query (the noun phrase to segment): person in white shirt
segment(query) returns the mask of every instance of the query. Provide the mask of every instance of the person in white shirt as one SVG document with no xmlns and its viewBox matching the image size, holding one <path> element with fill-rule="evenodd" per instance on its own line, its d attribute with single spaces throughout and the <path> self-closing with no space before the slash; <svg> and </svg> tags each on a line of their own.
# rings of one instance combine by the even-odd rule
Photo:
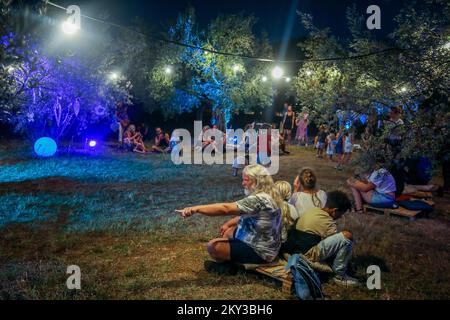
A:
<svg viewBox="0 0 450 320">
<path fill-rule="evenodd" d="M 317 177 L 313 170 L 309 168 L 304 168 L 296 178 L 294 182 L 294 193 L 291 198 L 289 202 L 296 208 L 300 218 L 306 211 L 312 208 L 324 208 L 327 200 L 326 192 L 317 188 Z"/>
<path fill-rule="evenodd" d="M 362 212 L 363 208 L 363 203 L 384 207 L 389 207 L 395 204 L 396 182 L 394 178 L 389 171 L 377 165 L 375 169 L 368 179 L 369 180 L 360 180 L 353 178 L 348 179 L 347 183 L 351 190 L 355 201 L 355 212 Z"/>
</svg>

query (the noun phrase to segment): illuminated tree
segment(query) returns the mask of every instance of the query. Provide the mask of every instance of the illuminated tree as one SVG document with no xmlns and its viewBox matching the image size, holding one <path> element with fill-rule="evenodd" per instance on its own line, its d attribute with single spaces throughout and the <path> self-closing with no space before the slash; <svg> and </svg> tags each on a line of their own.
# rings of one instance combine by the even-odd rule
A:
<svg viewBox="0 0 450 320">
<path fill-rule="evenodd" d="M 108 78 L 109 70 L 113 60 L 107 49 L 107 44 L 97 42 L 97 46 L 90 51 L 74 46 L 66 48 L 62 45 L 49 51 L 45 44 L 50 40 L 43 36 L 36 36 L 24 30 L 20 33 L 10 32 L 15 25 L 11 25 L 3 30 L 1 37 L 0 50 L 4 62 L 0 74 L 0 80 L 3 84 L 0 99 L 0 120 L 13 123 L 18 131 L 31 138 L 47 135 L 59 140 L 72 135 L 81 134 L 88 125 L 112 119 L 117 101 L 129 102 L 131 85 L 127 80 L 119 79 L 112 80 Z M 43 24 L 38 27 L 50 33 L 47 25 Z"/>
<path fill-rule="evenodd" d="M 448 115 L 450 111 L 448 97 L 450 62 L 448 58 L 449 51 L 445 46 L 449 39 L 449 28 L 450 6 L 448 2 L 440 0 L 429 0 L 419 6 L 407 5 L 396 18 L 398 26 L 385 41 L 377 40 L 365 26 L 366 16 L 360 15 L 354 7 L 348 9 L 348 23 L 352 36 L 348 43 L 340 43 L 330 35 L 329 30 L 320 30 L 313 25 L 311 16 L 301 15 L 303 24 L 310 34 L 309 39 L 301 45 L 306 57 L 313 60 L 332 58 L 338 59 L 304 63 L 295 81 L 298 99 L 313 108 L 323 121 L 335 116 L 337 110 L 342 110 L 344 114 L 367 114 L 376 113 L 385 114 L 389 107 L 401 105 L 404 110 L 404 145 L 398 157 L 408 157 L 418 155 L 427 155 L 438 163 L 446 147 L 446 141 L 448 134 Z M 371 151 L 383 154 L 386 162 L 390 162 L 394 155 L 386 153 L 385 142 L 386 132 L 379 132 L 378 138 L 373 140 Z M 365 154 L 369 158 L 373 158 L 375 154 Z M 367 159 L 362 159 L 361 163 L 368 163 Z"/>
<path fill-rule="evenodd" d="M 274 92 L 271 87 L 264 85 L 261 77 L 268 72 L 269 64 L 234 56 L 216 54 L 209 51 L 228 52 L 248 56 L 271 56 L 271 48 L 266 39 L 258 43 L 252 29 L 256 21 L 253 17 L 245 17 L 241 15 L 222 16 L 212 21 L 206 30 L 200 30 L 196 24 L 194 10 L 190 9 L 186 14 L 179 16 L 176 24 L 169 31 L 169 39 L 175 42 L 187 44 L 195 47 L 184 47 L 169 43 L 162 46 L 159 51 L 156 63 L 148 75 L 149 90 L 153 98 L 160 103 L 166 114 L 174 114 L 199 109 L 210 108 L 214 112 L 220 113 L 227 125 L 231 119 L 233 113 L 243 110 L 253 110 L 263 108 L 271 105 Z"/>
</svg>

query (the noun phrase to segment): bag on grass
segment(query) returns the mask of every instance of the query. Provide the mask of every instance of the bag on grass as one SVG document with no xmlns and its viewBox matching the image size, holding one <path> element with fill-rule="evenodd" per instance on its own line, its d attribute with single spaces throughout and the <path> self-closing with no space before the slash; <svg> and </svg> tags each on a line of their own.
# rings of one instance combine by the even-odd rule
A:
<svg viewBox="0 0 450 320">
<path fill-rule="evenodd" d="M 431 212 L 434 210 L 432 206 L 425 202 L 420 200 L 416 200 L 414 201 L 403 201 L 399 203 L 401 207 L 403 207 L 407 209 L 407 210 L 416 211 L 421 211 L 430 213 Z"/>
<path fill-rule="evenodd" d="M 297 254 L 290 256 L 288 263 L 286 266 L 286 270 L 290 270 L 293 277 L 294 286 L 295 294 L 299 299 L 304 300 L 312 300 L 321 299 L 324 297 L 323 294 L 320 281 L 316 273 L 300 255 Z"/>
</svg>

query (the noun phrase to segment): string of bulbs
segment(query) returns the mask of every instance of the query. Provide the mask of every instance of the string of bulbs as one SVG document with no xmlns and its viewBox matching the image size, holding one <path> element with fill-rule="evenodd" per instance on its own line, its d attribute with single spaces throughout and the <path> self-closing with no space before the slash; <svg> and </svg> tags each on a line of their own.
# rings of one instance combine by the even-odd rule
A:
<svg viewBox="0 0 450 320">
<path fill-rule="evenodd" d="M 201 47 L 165 38 L 155 36 L 118 24 L 106 21 L 102 19 L 95 18 L 87 15 L 81 14 L 81 17 L 97 22 L 136 33 L 155 40 L 197 50 L 201 50 L 207 53 L 234 57 L 262 62 L 266 62 L 287 64 L 311 62 L 318 62 L 337 61 L 361 59 L 367 57 L 395 52 L 405 51 L 398 48 L 389 48 L 363 54 L 350 56 L 313 59 L 280 60 L 252 56 L 235 53 L 225 52 L 215 50 Z M 47 0 L 42 0 L 44 3 L 65 11 L 67 12 L 67 8 L 64 7 Z"/>
</svg>

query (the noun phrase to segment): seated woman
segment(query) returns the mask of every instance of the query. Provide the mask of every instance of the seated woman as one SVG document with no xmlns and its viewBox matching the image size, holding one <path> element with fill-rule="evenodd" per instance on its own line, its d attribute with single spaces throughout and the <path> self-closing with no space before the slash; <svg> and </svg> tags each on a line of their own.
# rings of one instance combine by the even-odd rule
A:
<svg viewBox="0 0 450 320">
<path fill-rule="evenodd" d="M 383 168 L 378 164 L 374 166 L 374 170 L 368 179 L 369 180 L 361 179 L 351 178 L 346 181 L 351 190 L 355 201 L 355 211 L 360 213 L 363 209 L 363 203 L 372 204 L 370 205 L 390 207 L 395 203 L 396 183 L 394 178 L 389 171 Z"/>
<path fill-rule="evenodd" d="M 299 174 L 296 178 L 294 182 L 294 193 L 290 200 L 290 204 L 294 205 L 300 217 L 308 210 L 312 208 L 323 208 L 325 205 L 327 200 L 327 196 L 326 192 L 317 188 L 317 178 L 315 172 L 309 168 L 304 168 Z"/>
<path fill-rule="evenodd" d="M 283 203 L 282 218 L 282 243 L 285 243 L 287 240 L 289 230 L 294 226 L 299 217 L 298 213 L 296 208 L 288 202 L 292 195 L 292 188 L 289 182 L 285 181 L 277 181 L 275 185 L 281 196 L 284 201 Z"/>
<path fill-rule="evenodd" d="M 257 165 L 251 165 L 244 168 L 242 185 L 247 197 L 236 202 L 189 207 L 178 211 L 185 219 L 197 213 L 209 216 L 234 216 L 234 218 L 225 223 L 220 230 L 220 237 L 209 242 L 207 246 L 208 253 L 215 262 L 205 263 L 205 267 L 210 271 L 227 272 L 232 265 L 223 263 L 230 262 L 248 264 L 263 264 L 272 262 L 277 258 L 281 245 L 281 207 L 283 202 L 276 189 L 272 178 L 264 167 Z"/>
<path fill-rule="evenodd" d="M 130 125 L 124 134 L 123 139 L 123 143 L 129 150 L 133 150 L 133 152 L 145 153 L 146 151 L 145 146 L 143 142 L 142 137 L 140 133 L 136 131 L 136 129 L 134 125 Z"/>
</svg>

